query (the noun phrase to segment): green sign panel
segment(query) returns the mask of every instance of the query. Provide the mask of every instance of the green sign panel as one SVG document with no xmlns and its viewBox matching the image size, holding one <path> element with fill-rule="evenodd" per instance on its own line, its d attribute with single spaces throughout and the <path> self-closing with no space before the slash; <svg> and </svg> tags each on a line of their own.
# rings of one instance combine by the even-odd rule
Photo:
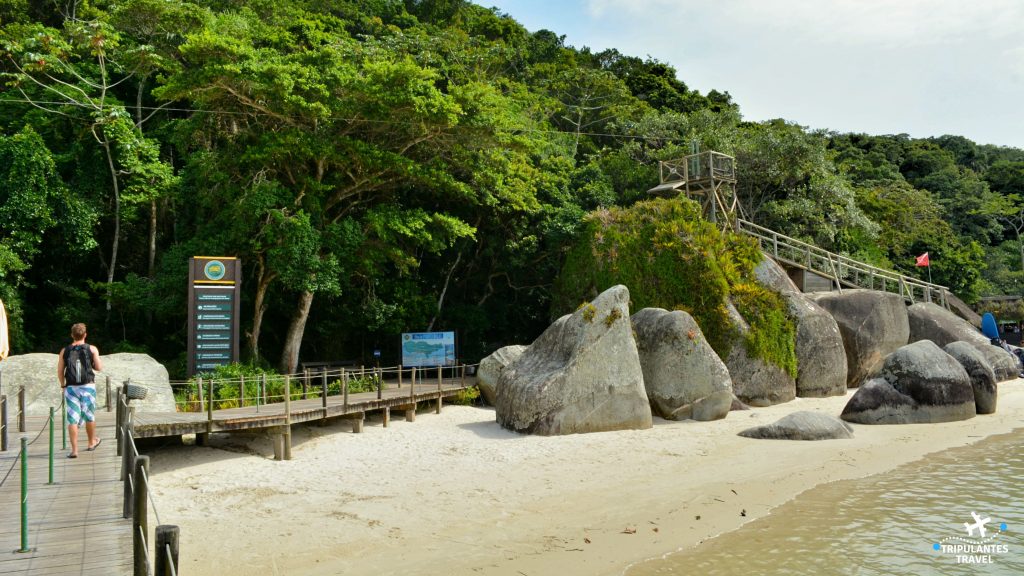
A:
<svg viewBox="0 0 1024 576">
<path fill-rule="evenodd" d="M 230 302 L 232 298 L 230 294 L 220 294 L 200 293 L 197 297 L 200 302 L 209 301 L 226 301 Z"/>
<path fill-rule="evenodd" d="M 217 343 L 201 342 L 196 344 L 196 350 L 230 350 L 231 348 L 230 343 Z"/>
<path fill-rule="evenodd" d="M 230 321 L 232 318 L 232 316 L 228 314 L 199 314 L 197 317 L 198 320 L 226 320 Z"/>
<path fill-rule="evenodd" d="M 226 311 L 228 312 L 232 310 L 231 304 L 199 304 L 197 308 L 200 312 L 217 311 Z"/>
<path fill-rule="evenodd" d="M 201 323 L 197 325 L 197 330 L 231 330 L 231 325 L 228 323 Z"/>
</svg>

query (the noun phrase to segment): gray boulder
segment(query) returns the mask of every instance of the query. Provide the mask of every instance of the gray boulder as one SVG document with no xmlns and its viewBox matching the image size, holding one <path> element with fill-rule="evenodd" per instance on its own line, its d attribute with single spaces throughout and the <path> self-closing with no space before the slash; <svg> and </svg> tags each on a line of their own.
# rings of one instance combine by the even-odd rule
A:
<svg viewBox="0 0 1024 576">
<path fill-rule="evenodd" d="M 943 349 L 963 366 L 971 381 L 977 414 L 991 414 L 996 411 L 997 397 L 997 382 L 993 371 L 984 357 L 972 344 L 960 341 L 947 344 Z"/>
<path fill-rule="evenodd" d="M 900 347 L 908 343 L 909 329 L 906 307 L 900 295 L 870 290 L 854 289 L 840 292 L 815 293 L 806 295 L 833 316 L 841 333 L 847 361 L 847 387 L 857 387 L 866 379 L 876 374 L 886 356 Z"/>
<path fill-rule="evenodd" d="M 97 409 L 104 410 L 107 402 L 106 377 L 110 375 L 112 392 L 127 379 L 148 389 L 146 400 L 133 400 L 131 404 L 139 411 L 152 412 L 175 412 L 175 404 L 166 369 L 146 354 L 113 354 L 100 356 L 105 372 L 96 371 Z M 58 354 L 34 353 L 12 356 L 0 363 L 0 375 L 3 391 L 12 402 L 16 402 L 17 390 L 23 385 L 26 389 L 26 413 L 30 415 L 47 415 L 50 405 L 59 408 L 62 398 L 56 372 Z"/>
<path fill-rule="evenodd" d="M 754 276 L 757 282 L 763 286 L 770 288 L 780 293 L 789 292 L 799 292 L 799 289 L 789 276 L 786 271 L 767 254 L 762 253 L 762 260 L 754 269 Z"/>
<path fill-rule="evenodd" d="M 499 349 L 480 361 L 477 371 L 477 385 L 486 403 L 493 406 L 496 401 L 496 391 L 499 379 L 505 368 L 517 359 L 527 347 L 520 345 L 510 345 Z"/>
<path fill-rule="evenodd" d="M 729 412 L 733 397 L 731 380 L 727 368 L 704 338 L 699 326 L 688 313 L 681 311 L 670 312 L 659 308 L 644 308 L 631 317 L 637 345 L 646 393 L 654 412 L 664 418 L 672 420 L 690 419 L 704 421 L 724 418 Z"/>
<path fill-rule="evenodd" d="M 504 427 L 515 431 L 545 435 L 555 435 L 625 429 L 644 429 L 652 427 L 652 416 L 644 388 L 642 371 L 629 317 L 629 291 L 620 284 L 609 289 L 571 315 L 564 316 L 551 325 L 520 357 L 502 372 L 496 392 L 496 420 Z"/>
<path fill-rule="evenodd" d="M 754 275 L 758 283 L 779 293 L 786 301 L 797 330 L 795 346 L 798 369 L 796 381 L 796 397 L 821 397 L 845 394 L 847 374 L 846 358 L 842 338 L 835 319 L 825 310 L 801 293 L 782 267 L 765 254 L 762 260 L 754 270 Z"/>
<path fill-rule="evenodd" d="M 1018 362 L 1013 355 L 1002 348 L 991 344 L 990 340 L 970 323 L 951 312 L 933 303 L 918 303 L 907 307 L 910 330 L 909 341 L 930 340 L 943 347 L 952 342 L 961 341 L 969 343 L 983 355 L 993 371 L 997 381 L 1005 381 L 1017 378 L 1021 370 Z"/>
<path fill-rule="evenodd" d="M 840 419 L 830 415 L 807 411 L 799 411 L 788 415 L 771 424 L 750 428 L 739 432 L 739 436 L 760 439 L 809 440 L 848 439 L 853 437 L 853 428 Z"/>
<path fill-rule="evenodd" d="M 830 313 L 799 292 L 785 292 L 781 294 L 787 301 L 790 314 L 794 319 L 797 328 L 795 347 L 798 369 L 796 381 L 796 396 L 801 397 L 820 397 L 844 395 L 847 388 L 847 359 L 842 337 L 837 322 Z"/>
<path fill-rule="evenodd" d="M 736 339 L 725 363 L 732 379 L 733 391 L 742 402 L 755 407 L 762 407 L 792 401 L 796 396 L 796 386 L 795 379 L 779 367 L 758 358 L 750 357 L 741 338 L 751 330 L 749 326 L 731 303 L 727 307 L 731 320 L 741 337 Z"/>
<path fill-rule="evenodd" d="M 902 347 L 887 357 L 881 371 L 881 377 L 870 380 L 855 393 L 844 409 L 841 416 L 843 420 L 865 424 L 899 424 L 944 422 L 968 419 L 975 415 L 974 395 L 969 376 L 959 362 L 930 341 L 923 340 Z"/>
</svg>

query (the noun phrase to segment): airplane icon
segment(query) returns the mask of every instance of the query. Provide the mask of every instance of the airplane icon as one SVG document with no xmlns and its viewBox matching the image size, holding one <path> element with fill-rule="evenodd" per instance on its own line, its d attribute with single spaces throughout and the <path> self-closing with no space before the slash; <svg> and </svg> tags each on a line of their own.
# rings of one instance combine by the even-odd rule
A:
<svg viewBox="0 0 1024 576">
<path fill-rule="evenodd" d="M 986 531 L 985 524 L 991 522 L 991 518 L 982 519 L 976 512 L 970 512 L 975 522 L 974 524 L 963 523 L 968 533 L 968 536 L 972 536 L 975 529 L 979 529 L 980 537 L 983 538 L 986 536 Z"/>
</svg>

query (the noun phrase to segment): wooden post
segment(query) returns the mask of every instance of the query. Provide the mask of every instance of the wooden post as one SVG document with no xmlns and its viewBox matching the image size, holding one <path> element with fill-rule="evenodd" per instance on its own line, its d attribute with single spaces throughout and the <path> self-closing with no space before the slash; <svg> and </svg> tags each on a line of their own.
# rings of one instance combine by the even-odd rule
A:
<svg viewBox="0 0 1024 576">
<path fill-rule="evenodd" d="M 377 398 L 379 401 L 382 397 L 382 372 L 378 371 L 380 370 L 376 368 L 373 370 L 374 378 L 376 381 L 377 394 Z"/>
<path fill-rule="evenodd" d="M 115 430 L 115 439 L 117 443 L 117 455 L 122 456 L 122 441 L 123 432 L 122 428 L 124 423 L 124 414 L 122 398 L 122 387 L 118 387 L 116 390 L 116 402 L 115 419 L 116 423 Z M 123 479 L 123 470 L 122 472 L 122 481 Z"/>
<path fill-rule="evenodd" d="M 274 433 L 272 437 L 272 441 L 274 450 L 274 454 L 275 460 L 280 461 L 284 460 L 284 433 Z"/>
<path fill-rule="evenodd" d="M 208 384 L 209 388 L 208 389 L 207 416 L 208 414 L 207 423 L 207 434 L 212 433 L 213 429 L 214 394 L 214 381 L 211 377 Z"/>
<path fill-rule="evenodd" d="M 442 366 L 439 365 L 437 375 L 437 399 L 436 414 L 440 414 L 442 407 Z"/>
<path fill-rule="evenodd" d="M 204 384 L 201 376 L 197 378 L 197 386 L 199 398 L 200 406 L 200 411 L 205 413 L 206 407 L 204 397 Z"/>
<path fill-rule="evenodd" d="M 106 411 L 111 413 L 112 409 L 112 403 L 111 394 L 112 390 L 111 383 L 111 378 L 108 374 L 105 379 L 106 389 Z"/>
<path fill-rule="evenodd" d="M 290 407 L 290 375 L 285 375 L 285 418 L 284 449 L 284 456 L 285 460 L 291 460 L 291 430 Z"/>
<path fill-rule="evenodd" d="M 18 428 L 19 432 L 24 433 L 26 432 L 26 390 L 24 386 L 19 389 L 18 396 L 19 411 L 18 416 Z"/>
<path fill-rule="evenodd" d="M 303 371 L 302 394 L 302 399 L 307 399 L 308 390 L 310 381 L 310 376 L 308 368 L 304 368 Z"/>
<path fill-rule="evenodd" d="M 322 406 L 324 410 L 324 418 L 328 417 L 327 416 L 327 400 L 328 390 L 327 373 L 326 368 L 322 373 L 321 394 L 322 392 Z"/>
<path fill-rule="evenodd" d="M 244 407 L 245 403 L 245 379 L 244 375 L 240 375 L 239 392 L 239 407 Z"/>
<path fill-rule="evenodd" d="M 155 533 L 155 571 L 154 576 L 170 576 L 178 573 L 179 545 L 180 530 L 178 526 L 172 525 L 157 525 Z"/>
<path fill-rule="evenodd" d="M 409 396 L 411 404 L 415 404 L 415 388 L 416 382 L 417 368 L 413 367 L 411 370 L 411 377 L 410 392 Z"/>
<path fill-rule="evenodd" d="M 467 364 L 463 363 L 461 369 L 461 383 L 462 387 L 465 387 L 466 373 L 466 365 Z"/>
<path fill-rule="evenodd" d="M 403 366 L 400 364 L 398 367 L 398 388 L 401 388 L 403 383 Z"/>
<path fill-rule="evenodd" d="M 390 414 L 390 407 L 385 406 L 383 409 L 382 415 L 383 421 L 383 427 L 387 428 L 389 426 Z"/>
<path fill-rule="evenodd" d="M 133 513 L 134 505 L 132 497 L 132 482 L 128 479 L 133 473 L 136 464 L 135 461 L 136 457 L 130 443 L 132 442 L 130 429 L 127 429 L 122 439 L 124 446 L 122 453 L 123 504 L 123 518 L 131 518 Z"/>
<path fill-rule="evenodd" d="M 0 397 L 0 451 L 7 451 L 9 443 L 8 426 L 8 420 L 7 397 L 5 394 Z"/>
<path fill-rule="evenodd" d="M 266 377 L 265 373 L 261 375 L 261 382 L 263 401 L 263 405 L 267 404 L 267 392 Z"/>
<path fill-rule="evenodd" d="M 347 374 L 343 367 L 342 372 L 342 377 L 343 399 L 343 410 L 347 412 L 348 404 L 349 390 Z"/>
<path fill-rule="evenodd" d="M 134 576 L 149 576 L 150 570 L 147 553 L 148 523 L 148 486 L 149 456 L 141 455 L 136 458 L 133 477 L 134 483 L 133 528 L 133 536 Z"/>
</svg>

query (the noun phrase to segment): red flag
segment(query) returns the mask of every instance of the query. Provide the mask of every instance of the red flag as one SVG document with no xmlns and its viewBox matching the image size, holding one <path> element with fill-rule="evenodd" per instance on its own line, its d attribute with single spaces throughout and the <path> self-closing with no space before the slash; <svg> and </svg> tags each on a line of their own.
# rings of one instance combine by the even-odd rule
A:
<svg viewBox="0 0 1024 576">
<path fill-rule="evenodd" d="M 916 266 L 919 267 L 926 266 L 930 266 L 929 255 L 928 251 L 920 256 L 916 257 Z"/>
</svg>

